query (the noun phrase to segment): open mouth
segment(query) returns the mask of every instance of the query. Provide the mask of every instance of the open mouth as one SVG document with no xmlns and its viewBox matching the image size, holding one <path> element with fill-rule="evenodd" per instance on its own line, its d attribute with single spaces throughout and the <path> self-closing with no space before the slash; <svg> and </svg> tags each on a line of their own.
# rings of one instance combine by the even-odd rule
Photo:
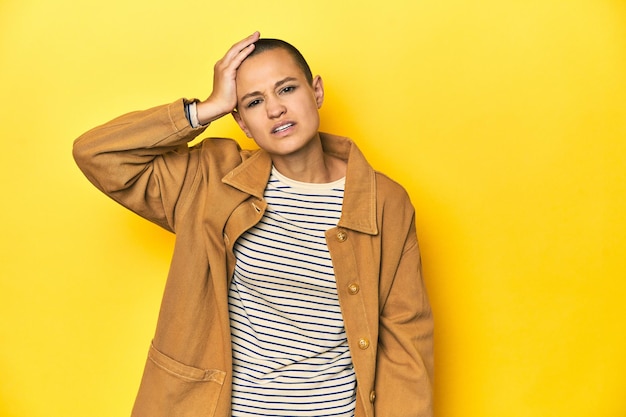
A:
<svg viewBox="0 0 626 417">
<path fill-rule="evenodd" d="M 272 133 L 279 133 L 284 131 L 288 129 L 293 126 L 294 126 L 294 123 L 288 122 L 290 123 L 287 123 L 280 125 L 273 130 Z"/>
</svg>

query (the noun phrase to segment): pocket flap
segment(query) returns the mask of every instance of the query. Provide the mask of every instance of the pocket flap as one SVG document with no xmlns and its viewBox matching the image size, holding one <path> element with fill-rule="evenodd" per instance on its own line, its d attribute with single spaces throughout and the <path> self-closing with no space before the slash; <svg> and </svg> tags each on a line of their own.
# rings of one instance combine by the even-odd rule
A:
<svg viewBox="0 0 626 417">
<path fill-rule="evenodd" d="M 217 382 L 215 383 L 223 384 L 225 377 L 225 372 L 217 370 L 210 370 L 198 368 L 184 364 L 166 355 L 155 348 L 152 343 L 148 355 L 149 359 L 157 366 L 170 373 L 183 379 L 198 381 Z"/>
</svg>

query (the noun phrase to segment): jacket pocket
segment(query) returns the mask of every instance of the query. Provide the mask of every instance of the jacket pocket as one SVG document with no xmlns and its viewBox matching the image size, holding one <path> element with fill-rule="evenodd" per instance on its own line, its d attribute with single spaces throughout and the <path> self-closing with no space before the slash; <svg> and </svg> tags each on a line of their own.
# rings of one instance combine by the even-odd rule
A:
<svg viewBox="0 0 626 417">
<path fill-rule="evenodd" d="M 152 344 L 149 351 L 148 357 L 156 366 L 173 375 L 185 380 L 201 382 L 202 381 L 210 381 L 219 383 L 220 385 L 224 382 L 225 372 L 216 370 L 208 370 L 197 368 L 183 364 L 167 356 L 159 351 Z"/>
<path fill-rule="evenodd" d="M 180 417 L 213 416 L 217 407 L 218 401 L 226 375 L 225 371 L 196 368 L 182 363 L 164 354 L 151 345 L 142 380 L 133 411 L 133 417 Z"/>
</svg>

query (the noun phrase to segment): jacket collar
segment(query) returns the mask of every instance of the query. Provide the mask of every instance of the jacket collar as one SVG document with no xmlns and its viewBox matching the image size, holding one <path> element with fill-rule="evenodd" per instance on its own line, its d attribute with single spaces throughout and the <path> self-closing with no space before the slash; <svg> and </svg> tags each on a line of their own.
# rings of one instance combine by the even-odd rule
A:
<svg viewBox="0 0 626 417">
<path fill-rule="evenodd" d="M 373 235 L 379 233 L 376 221 L 376 187 L 375 172 L 356 145 L 348 138 L 323 133 L 319 133 L 325 153 L 335 156 L 348 162 L 347 169 L 342 214 L 337 226 Z M 272 164 L 269 154 L 262 150 L 254 152 L 238 166 L 222 178 L 222 182 L 259 199 L 263 199 L 263 195 L 270 175 Z"/>
</svg>

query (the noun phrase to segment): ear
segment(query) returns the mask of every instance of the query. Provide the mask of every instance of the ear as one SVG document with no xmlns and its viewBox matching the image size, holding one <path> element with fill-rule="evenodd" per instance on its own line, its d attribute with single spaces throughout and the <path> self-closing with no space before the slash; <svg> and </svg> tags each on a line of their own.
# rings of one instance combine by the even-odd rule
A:
<svg viewBox="0 0 626 417">
<path fill-rule="evenodd" d="M 322 78 L 318 75 L 313 79 L 313 83 L 312 85 L 318 109 L 322 106 L 324 99 L 324 89 L 323 82 Z"/>
<path fill-rule="evenodd" d="M 231 114 L 239 126 L 241 130 L 245 133 L 247 137 L 252 138 L 252 136 L 241 116 L 237 110 L 235 110 L 231 112 Z"/>
</svg>

